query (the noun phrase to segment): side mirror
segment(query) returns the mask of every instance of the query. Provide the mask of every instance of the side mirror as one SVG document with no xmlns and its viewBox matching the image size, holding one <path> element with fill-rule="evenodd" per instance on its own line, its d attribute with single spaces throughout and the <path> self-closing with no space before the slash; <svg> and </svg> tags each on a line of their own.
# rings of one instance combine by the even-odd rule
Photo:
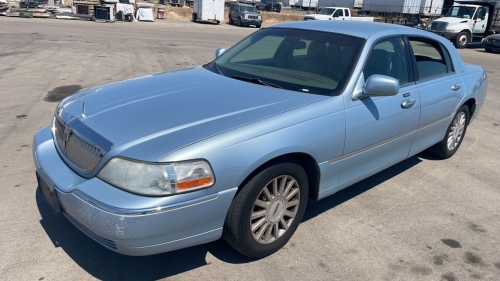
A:
<svg viewBox="0 0 500 281">
<path fill-rule="evenodd" d="M 355 91 L 352 98 L 355 100 L 358 100 L 369 97 L 382 96 L 392 96 L 396 95 L 399 91 L 399 81 L 393 77 L 377 74 L 369 76 L 361 90 Z"/>
<path fill-rule="evenodd" d="M 218 47 L 220 48 L 217 48 L 215 53 L 216 57 L 217 58 L 224 53 L 226 49 L 222 47 Z"/>
</svg>

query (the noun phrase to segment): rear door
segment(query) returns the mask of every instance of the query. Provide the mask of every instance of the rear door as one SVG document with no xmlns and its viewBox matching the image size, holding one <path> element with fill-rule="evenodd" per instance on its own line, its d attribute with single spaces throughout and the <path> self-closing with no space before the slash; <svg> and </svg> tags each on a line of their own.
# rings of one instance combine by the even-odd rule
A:
<svg viewBox="0 0 500 281">
<path fill-rule="evenodd" d="M 452 119 L 454 113 L 465 95 L 465 91 L 462 79 L 456 71 L 450 56 L 445 47 L 438 42 L 428 38 L 416 37 L 410 37 L 408 38 L 412 53 L 412 58 L 417 69 L 415 78 L 421 101 L 421 116 L 418 123 L 417 132 L 410 151 L 411 156 L 430 146 L 442 140 Z"/>
</svg>

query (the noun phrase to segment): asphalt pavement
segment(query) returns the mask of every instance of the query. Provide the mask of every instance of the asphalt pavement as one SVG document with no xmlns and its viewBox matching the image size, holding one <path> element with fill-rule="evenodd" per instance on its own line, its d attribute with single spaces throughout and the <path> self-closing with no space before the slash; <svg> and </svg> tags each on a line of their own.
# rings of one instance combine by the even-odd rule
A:
<svg viewBox="0 0 500 281">
<path fill-rule="evenodd" d="M 274 255 L 258 260 L 246 258 L 234 251 L 222 240 L 173 252 L 145 257 L 124 256 L 106 249 L 79 231 L 61 215 L 54 215 L 38 191 L 32 155 L 32 138 L 37 130 L 51 121 L 57 101 L 81 89 L 158 72 L 196 66 L 213 60 L 217 46 L 229 47 L 257 29 L 252 28 L 174 21 L 157 21 L 153 23 L 99 23 L 80 21 L 9 18 L 0 16 L 0 277 L 4 280 L 253 280 L 500 280 L 500 100 L 500 54 L 488 54 L 481 48 L 458 50 L 465 62 L 482 65 L 489 75 L 489 95 L 479 117 L 470 126 L 461 147 L 455 156 L 447 160 L 439 160 L 424 152 L 321 201 L 309 204 L 303 221 L 289 243 Z"/>
</svg>

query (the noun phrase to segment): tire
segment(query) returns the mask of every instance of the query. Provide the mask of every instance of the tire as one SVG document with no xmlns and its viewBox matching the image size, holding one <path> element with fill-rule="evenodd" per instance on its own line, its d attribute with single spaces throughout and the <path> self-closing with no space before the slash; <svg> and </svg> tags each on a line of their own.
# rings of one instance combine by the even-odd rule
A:
<svg viewBox="0 0 500 281">
<path fill-rule="evenodd" d="M 276 164 L 269 167 L 260 172 L 249 181 L 236 195 L 231 205 L 224 224 L 223 237 L 232 247 L 244 255 L 254 258 L 261 258 L 269 255 L 279 250 L 288 242 L 300 223 L 304 214 L 308 198 L 308 183 L 306 173 L 300 165 L 290 162 Z M 287 208 L 286 204 L 293 204 Z"/>
<path fill-rule="evenodd" d="M 193 13 L 192 16 L 192 21 L 195 22 L 197 21 L 197 13 Z"/>
<path fill-rule="evenodd" d="M 239 27 L 243 27 L 244 25 L 242 22 L 240 16 L 238 19 L 238 25 Z"/>
<path fill-rule="evenodd" d="M 467 105 L 463 105 L 457 112 L 452 121 L 448 127 L 446 134 L 442 141 L 441 141 L 430 148 L 430 151 L 437 156 L 441 158 L 445 159 L 449 158 L 453 156 L 460 146 L 462 142 L 466 132 L 469 121 L 469 109 Z"/>
<path fill-rule="evenodd" d="M 256 24 L 256 28 L 261 28 L 261 24 L 258 24 L 257 26 Z"/>
<path fill-rule="evenodd" d="M 489 53 L 492 53 L 493 51 L 493 49 L 487 48 L 485 48 L 485 51 Z"/>
<path fill-rule="evenodd" d="M 461 49 L 467 47 L 467 46 L 469 42 L 469 35 L 467 32 L 463 31 L 458 34 L 458 35 L 455 39 L 455 44 L 454 44 L 456 48 Z"/>
<path fill-rule="evenodd" d="M 234 22 L 233 21 L 231 16 L 229 14 L 229 24 L 232 25 L 233 25 Z"/>
</svg>

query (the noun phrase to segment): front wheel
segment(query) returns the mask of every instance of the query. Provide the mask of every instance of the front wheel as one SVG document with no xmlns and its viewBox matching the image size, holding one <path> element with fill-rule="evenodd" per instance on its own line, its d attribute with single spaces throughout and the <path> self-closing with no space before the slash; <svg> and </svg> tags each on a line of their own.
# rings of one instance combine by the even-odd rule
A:
<svg viewBox="0 0 500 281">
<path fill-rule="evenodd" d="M 192 16 L 192 21 L 195 22 L 197 21 L 197 13 L 193 13 Z"/>
<path fill-rule="evenodd" d="M 463 31 L 464 32 L 460 32 L 455 40 L 455 47 L 460 49 L 463 48 L 467 47 L 467 46 L 469 42 L 469 35 L 467 32 Z"/>
<path fill-rule="evenodd" d="M 224 238 L 234 249 L 247 256 L 255 258 L 261 258 L 269 255 L 277 251 L 287 243 L 297 228 L 304 214 L 308 198 L 308 183 L 306 174 L 303 168 L 295 163 L 287 162 L 274 165 L 265 169 L 252 178 L 236 195 L 231 205 L 224 224 Z"/>
<path fill-rule="evenodd" d="M 233 23 L 233 21 L 231 15 L 229 15 L 229 24 L 232 25 Z"/>
<path fill-rule="evenodd" d="M 448 128 L 445 136 L 443 140 L 431 147 L 431 152 L 436 155 L 444 159 L 449 158 L 455 154 L 462 142 L 466 132 L 469 120 L 469 109 L 467 105 L 463 105 L 457 112 Z"/>
<path fill-rule="evenodd" d="M 240 17 L 239 19 L 238 17 L 238 26 L 241 27 L 243 26 L 243 24 Z"/>
<path fill-rule="evenodd" d="M 493 51 L 493 49 L 487 48 L 485 48 L 485 51 L 489 53 L 492 53 Z"/>
</svg>

